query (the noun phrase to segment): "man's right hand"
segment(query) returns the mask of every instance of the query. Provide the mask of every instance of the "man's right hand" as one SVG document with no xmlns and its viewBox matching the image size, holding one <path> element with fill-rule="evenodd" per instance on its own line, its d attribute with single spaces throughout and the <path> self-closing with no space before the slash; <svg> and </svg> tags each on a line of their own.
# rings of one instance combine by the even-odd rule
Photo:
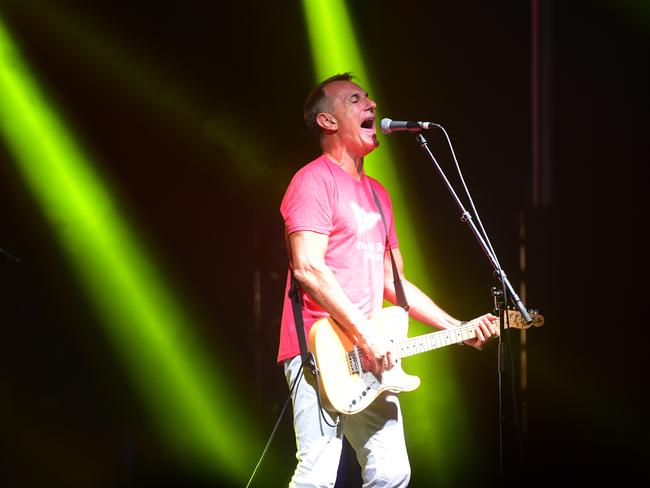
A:
<svg viewBox="0 0 650 488">
<path fill-rule="evenodd" d="M 357 347 L 361 350 L 362 365 L 364 370 L 373 372 L 377 376 L 381 375 L 384 371 L 392 369 L 395 365 L 395 361 L 388 342 L 375 336 L 364 335 L 362 339 L 357 343 Z"/>
</svg>

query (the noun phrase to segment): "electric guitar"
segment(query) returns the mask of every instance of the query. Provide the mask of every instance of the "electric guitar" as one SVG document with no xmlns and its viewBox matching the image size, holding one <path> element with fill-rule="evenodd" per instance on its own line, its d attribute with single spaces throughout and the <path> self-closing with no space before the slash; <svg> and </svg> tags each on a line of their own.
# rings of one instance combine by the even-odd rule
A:
<svg viewBox="0 0 650 488">
<path fill-rule="evenodd" d="M 392 351 L 396 364 L 392 369 L 384 371 L 379 377 L 372 372 L 364 370 L 361 352 L 355 345 L 355 338 L 350 336 L 330 317 L 321 319 L 313 324 L 310 331 L 308 348 L 314 355 L 320 378 L 320 391 L 330 407 L 343 414 L 355 414 L 366 408 L 385 390 L 397 393 L 414 390 L 420 386 L 420 378 L 405 373 L 401 366 L 401 359 L 410 356 L 455 344 L 476 337 L 474 324 L 439 331 L 410 338 L 407 337 L 408 315 L 402 307 L 392 306 L 383 309 L 371 318 L 371 322 L 381 337 L 393 343 Z M 518 311 L 507 310 L 510 328 L 526 329 L 532 326 L 539 327 L 545 322 L 542 316 L 532 310 L 528 311 L 533 321 L 527 325 Z"/>
</svg>

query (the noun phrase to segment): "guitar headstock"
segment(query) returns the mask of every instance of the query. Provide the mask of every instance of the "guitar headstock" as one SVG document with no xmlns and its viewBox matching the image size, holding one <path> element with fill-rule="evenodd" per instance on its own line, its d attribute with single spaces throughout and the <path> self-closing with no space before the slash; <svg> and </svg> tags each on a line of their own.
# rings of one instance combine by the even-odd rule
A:
<svg viewBox="0 0 650 488">
<path fill-rule="evenodd" d="M 521 313 L 517 310 L 513 309 L 507 309 L 508 317 L 508 321 L 510 328 L 520 329 L 524 330 L 529 328 L 533 326 L 538 327 L 542 326 L 544 322 L 544 318 L 537 310 L 531 309 L 527 310 L 532 320 L 532 322 L 527 325 Z"/>
</svg>

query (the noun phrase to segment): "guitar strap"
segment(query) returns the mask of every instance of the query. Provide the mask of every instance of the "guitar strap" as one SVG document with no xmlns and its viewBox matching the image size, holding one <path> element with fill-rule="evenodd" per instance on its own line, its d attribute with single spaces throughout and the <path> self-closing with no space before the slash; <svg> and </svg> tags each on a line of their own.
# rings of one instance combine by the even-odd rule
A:
<svg viewBox="0 0 650 488">
<path fill-rule="evenodd" d="M 394 286 L 398 305 L 406 311 L 410 309 L 405 294 L 400 276 L 398 271 L 393 253 L 388 240 L 388 229 L 385 217 L 378 197 L 371 183 L 369 182 L 370 189 L 371 189 L 376 206 L 383 222 L 386 234 L 386 246 L 388 249 L 390 254 L 392 265 Z"/>
<path fill-rule="evenodd" d="M 310 368 L 314 372 L 314 365 L 312 357 L 307 348 L 304 325 L 302 311 L 302 299 L 299 285 L 291 268 L 291 273 L 289 293 L 289 298 L 291 299 L 295 325 L 301 354 L 302 364 Z"/>
<path fill-rule="evenodd" d="M 300 287 L 293 273 L 293 269 L 291 266 L 291 273 L 289 294 L 292 304 L 293 315 L 300 348 L 302 364 L 302 368 L 308 368 L 315 378 L 317 385 L 315 389 L 319 407 L 320 417 L 328 426 L 335 428 L 339 423 L 340 418 L 339 416 L 333 424 L 325 417 L 320 395 L 320 384 L 319 371 L 317 367 L 313 353 L 309 352 L 307 347 L 305 333 L 302 311 L 302 299 L 300 291 Z M 298 375 L 294 381 L 294 386 L 298 380 Z"/>
</svg>

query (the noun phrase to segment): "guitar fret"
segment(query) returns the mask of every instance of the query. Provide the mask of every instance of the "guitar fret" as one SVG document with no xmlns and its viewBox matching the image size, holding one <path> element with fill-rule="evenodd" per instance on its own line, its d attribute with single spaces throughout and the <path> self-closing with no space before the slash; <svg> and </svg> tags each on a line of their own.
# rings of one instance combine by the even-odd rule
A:
<svg viewBox="0 0 650 488">
<path fill-rule="evenodd" d="M 466 326 L 444 330 L 404 340 L 398 344 L 398 350 L 400 357 L 406 357 L 438 348 L 454 344 L 471 339 L 476 337 L 473 325 L 467 325 Z M 544 318 L 536 312 L 529 311 L 534 322 L 530 325 L 524 323 L 520 314 L 512 309 L 507 311 L 511 328 L 520 329 L 525 329 L 533 325 L 537 327 L 541 326 L 544 322 Z"/>
<path fill-rule="evenodd" d="M 451 329 L 447 329 L 407 339 L 398 344 L 399 357 L 407 357 L 434 349 L 443 347 L 461 342 L 475 337 L 474 326 L 470 325 Z"/>
</svg>

